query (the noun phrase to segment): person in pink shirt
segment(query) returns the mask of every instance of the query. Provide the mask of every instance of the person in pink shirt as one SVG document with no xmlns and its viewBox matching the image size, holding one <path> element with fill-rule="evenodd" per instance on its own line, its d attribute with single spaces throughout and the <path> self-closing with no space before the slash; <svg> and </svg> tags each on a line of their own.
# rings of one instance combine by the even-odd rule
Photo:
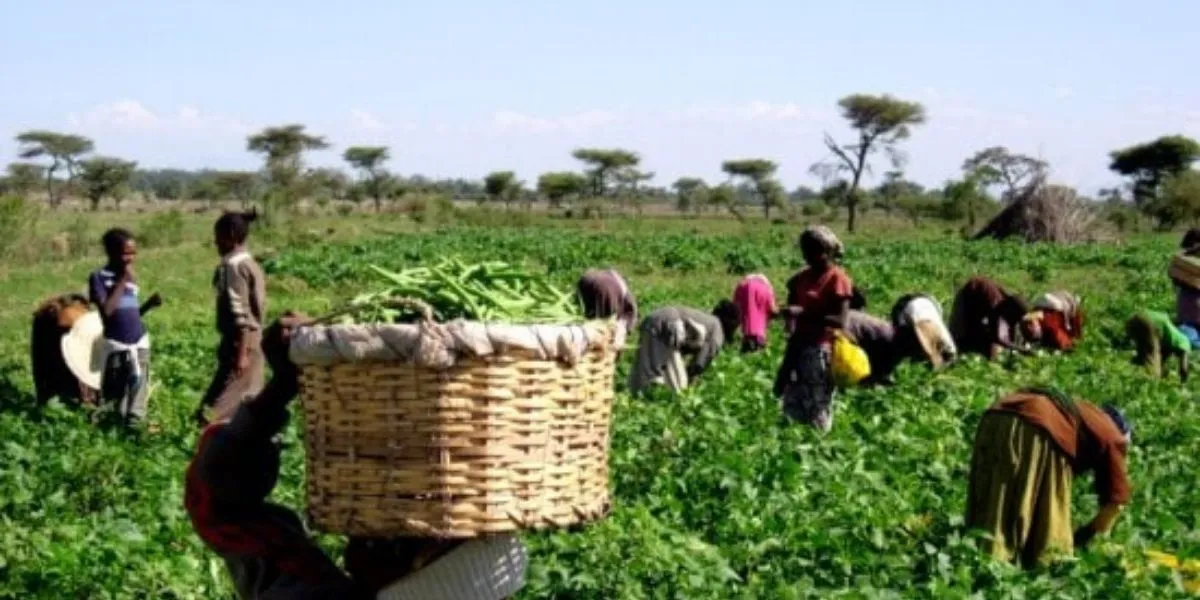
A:
<svg viewBox="0 0 1200 600">
<path fill-rule="evenodd" d="M 736 285 L 733 295 L 733 301 L 741 310 L 743 337 L 741 349 L 743 353 L 757 352 L 766 346 L 768 321 L 779 314 L 773 289 L 769 281 L 763 274 L 749 274 Z"/>
</svg>

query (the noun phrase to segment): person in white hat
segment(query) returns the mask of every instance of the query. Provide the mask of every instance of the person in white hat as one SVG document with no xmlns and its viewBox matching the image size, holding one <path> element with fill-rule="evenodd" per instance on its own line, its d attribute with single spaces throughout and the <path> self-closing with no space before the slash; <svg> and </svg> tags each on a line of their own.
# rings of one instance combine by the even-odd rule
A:
<svg viewBox="0 0 1200 600">
<path fill-rule="evenodd" d="M 150 345 L 148 332 L 142 319 L 145 314 L 162 304 L 161 296 L 156 293 L 139 305 L 139 287 L 134 267 L 137 250 L 134 236 L 126 229 L 114 228 L 103 234 L 102 241 L 108 260 L 105 266 L 91 273 L 88 284 L 89 299 L 98 309 L 103 326 L 104 340 L 100 387 L 102 401 L 116 405 L 117 412 L 131 425 L 141 421 L 146 417 L 149 387 L 148 380 Z"/>
<path fill-rule="evenodd" d="M 84 366 L 83 371 L 87 370 L 96 337 L 89 340 L 90 344 L 80 348 L 82 354 L 78 353 L 63 339 L 74 331 L 83 331 L 87 325 L 75 327 L 89 312 L 88 298 L 79 294 L 69 293 L 48 298 L 41 303 L 33 314 L 30 342 L 31 365 L 37 403 L 42 406 L 55 396 L 63 401 L 93 403 L 98 383 L 91 382 L 86 375 L 82 378 L 74 372 L 72 363 Z"/>
<path fill-rule="evenodd" d="M 958 356 L 958 349 L 945 323 L 942 305 L 931 295 L 920 293 L 913 293 L 902 296 L 893 306 L 891 312 L 892 323 L 908 348 L 909 354 L 914 357 L 923 355 L 933 368 L 938 369 Z"/>
<path fill-rule="evenodd" d="M 288 421 L 287 406 L 299 391 L 299 369 L 287 358 L 291 330 L 309 319 L 289 311 L 263 332 L 262 350 L 273 374 L 261 392 L 239 404 L 231 417 L 215 420 L 203 430 L 185 477 L 185 506 L 195 531 L 208 548 L 222 556 L 240 599 L 344 599 L 502 600 L 515 594 L 524 584 L 526 553 L 518 538 L 508 535 L 469 540 L 397 539 L 350 539 L 345 555 L 346 573 L 310 539 L 300 518 L 291 510 L 267 501 L 279 477 L 280 449 L 275 440 Z"/>
</svg>

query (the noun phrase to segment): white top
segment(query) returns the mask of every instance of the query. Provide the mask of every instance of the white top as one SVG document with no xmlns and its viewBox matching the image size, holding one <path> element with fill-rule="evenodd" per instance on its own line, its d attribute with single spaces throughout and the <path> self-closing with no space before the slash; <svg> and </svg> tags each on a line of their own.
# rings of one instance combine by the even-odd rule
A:
<svg viewBox="0 0 1200 600">
<path fill-rule="evenodd" d="M 952 337 L 945 325 L 943 320 L 941 307 L 929 297 L 921 296 L 910 301 L 903 310 L 900 317 L 900 325 L 911 325 L 925 321 L 933 323 L 936 339 L 932 341 L 951 354 L 957 354 L 957 349 Z"/>
</svg>

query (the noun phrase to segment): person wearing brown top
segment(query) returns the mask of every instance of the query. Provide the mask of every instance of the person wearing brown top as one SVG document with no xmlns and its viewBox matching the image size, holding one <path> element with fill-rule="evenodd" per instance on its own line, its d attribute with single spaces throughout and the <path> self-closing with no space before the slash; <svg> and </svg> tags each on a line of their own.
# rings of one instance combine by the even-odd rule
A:
<svg viewBox="0 0 1200 600">
<path fill-rule="evenodd" d="M 950 318 L 950 331 L 954 341 L 961 353 L 979 353 L 994 361 L 1004 349 L 1025 354 L 1029 353 L 1028 342 L 1038 341 L 1042 335 L 1038 321 L 1031 316 L 1031 312 L 1026 302 L 1018 296 L 1010 293 L 994 281 L 985 277 L 976 276 L 972 278 L 960 289 L 955 298 Z"/>
<path fill-rule="evenodd" d="M 263 319 L 266 311 L 265 274 L 245 247 L 250 225 L 256 220 L 256 213 L 226 213 L 219 218 L 214 227 L 215 244 L 221 256 L 221 262 L 213 275 L 213 285 L 216 295 L 216 324 L 221 337 L 217 352 L 217 370 L 196 412 L 196 420 L 203 425 L 208 421 L 204 414 L 205 408 L 213 408 L 213 418 L 220 420 L 231 416 L 242 399 L 254 396 L 263 389 L 265 361 L 260 349 Z"/>
<path fill-rule="evenodd" d="M 606 319 L 615 316 L 625 327 L 627 331 L 632 332 L 637 324 L 637 306 L 635 298 L 627 283 L 619 273 L 612 269 L 601 270 L 595 269 L 584 272 L 577 284 L 577 294 L 583 307 L 586 319 Z"/>
<path fill-rule="evenodd" d="M 1076 400 L 1053 388 L 1032 388 L 1006 396 L 986 411 L 978 426 L 974 444 L 968 492 L 966 526 L 989 534 L 982 542 L 986 552 L 1001 561 L 1019 561 L 1028 568 L 1059 554 L 1071 554 L 1075 547 L 1085 547 L 1095 535 L 1109 532 L 1124 505 L 1131 501 L 1132 489 L 1126 471 L 1126 455 L 1131 439 L 1131 429 L 1123 413 L 1111 404 L 1100 408 L 1088 402 Z M 1072 533 L 1071 510 L 1073 481 L 1076 475 L 1094 471 L 1094 489 L 1101 507 L 1095 518 Z"/>
</svg>

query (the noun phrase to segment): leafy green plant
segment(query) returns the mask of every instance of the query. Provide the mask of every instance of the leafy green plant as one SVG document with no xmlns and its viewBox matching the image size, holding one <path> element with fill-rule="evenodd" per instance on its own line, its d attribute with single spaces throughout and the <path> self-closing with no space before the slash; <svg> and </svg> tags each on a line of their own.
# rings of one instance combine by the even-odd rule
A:
<svg viewBox="0 0 1200 600">
<path fill-rule="evenodd" d="M 180 244 L 183 239 L 184 223 L 183 216 L 178 209 L 159 212 L 148 219 L 139 231 L 139 242 L 148 247 L 168 247 Z"/>
<path fill-rule="evenodd" d="M 986 273 L 1026 296 L 1062 286 L 1084 296 L 1089 315 L 1083 342 L 1073 354 L 988 363 L 969 356 L 935 375 L 921 365 L 904 364 L 890 389 L 851 389 L 837 398 L 835 428 L 827 435 L 784 423 L 770 386 L 784 349 L 783 331 L 773 326 L 766 351 L 748 356 L 727 349 L 691 388 L 676 397 L 657 391 L 637 400 L 625 394 L 624 377 L 636 353 L 627 349 L 618 365 L 610 456 L 612 515 L 577 532 L 550 531 L 522 536 L 531 552 L 527 587 L 517 598 L 629 599 L 652 598 L 1189 598 L 1175 574 L 1147 563 L 1143 551 L 1154 548 L 1185 558 L 1200 556 L 1192 456 L 1200 452 L 1200 404 L 1178 380 L 1151 380 L 1128 362 L 1132 351 L 1118 346 L 1126 317 L 1145 306 L 1170 310 L 1172 295 L 1164 264 L 1178 242 L 1177 235 L 1138 237 L 1123 245 L 1036 246 L 935 237 L 899 239 L 883 231 L 846 237 L 845 268 L 870 299 L 869 311 L 882 315 L 902 293 L 932 293 L 947 309 L 957 287 L 973 274 Z M 197 434 L 188 419 L 214 365 L 211 317 L 211 251 L 184 245 L 143 258 L 138 273 L 163 288 L 168 304 L 146 318 L 155 340 L 151 416 L 162 432 L 137 436 L 95 427 L 84 413 L 57 405 L 33 409 L 27 361 L 28 309 L 50 290 L 78 288 L 82 270 L 48 273 L 44 265 L 0 273 L 11 308 L 0 315 L 0 598 L 232 598 L 221 561 L 199 543 L 182 508 L 182 474 Z M 471 263 L 501 260 L 522 264 L 565 291 L 585 268 L 613 266 L 626 274 L 644 313 L 670 303 L 706 308 L 729 294 L 736 279 L 727 269 L 753 267 L 779 283 L 799 267 L 794 228 L 635 221 L 598 233 L 563 219 L 564 227 L 429 226 L 415 233 L 295 247 L 279 236 L 280 255 L 266 261 L 273 314 L 292 307 L 319 314 L 342 298 L 376 288 L 371 263 L 401 270 L 435 264 L 450 255 Z M 1137 424 L 1129 461 L 1135 497 L 1111 536 L 1067 563 L 1029 573 L 982 558 L 962 524 L 973 432 L 982 411 L 1001 394 L 1022 385 L 1051 382 L 1093 401 L 1117 401 Z M 304 503 L 303 411 L 294 404 L 275 501 L 298 509 Z M 1096 507 L 1087 476 L 1075 483 L 1075 518 L 1082 521 Z M 336 536 L 321 536 L 322 545 L 336 554 L 343 541 Z"/>
</svg>

